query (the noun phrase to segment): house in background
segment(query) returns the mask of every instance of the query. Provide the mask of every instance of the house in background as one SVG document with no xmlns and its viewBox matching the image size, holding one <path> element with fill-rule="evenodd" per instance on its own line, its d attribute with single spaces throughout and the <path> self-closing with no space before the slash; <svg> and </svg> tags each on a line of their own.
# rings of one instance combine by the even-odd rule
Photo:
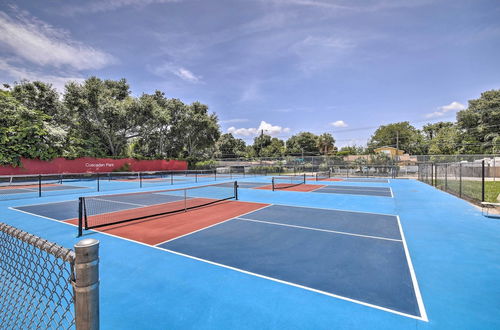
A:
<svg viewBox="0 0 500 330">
<path fill-rule="evenodd" d="M 395 156 L 400 156 L 404 155 L 404 151 L 403 150 L 399 150 L 396 148 L 388 146 L 382 146 L 384 147 L 375 148 L 374 151 L 376 153 L 383 153 L 392 158 L 397 157 Z"/>
</svg>

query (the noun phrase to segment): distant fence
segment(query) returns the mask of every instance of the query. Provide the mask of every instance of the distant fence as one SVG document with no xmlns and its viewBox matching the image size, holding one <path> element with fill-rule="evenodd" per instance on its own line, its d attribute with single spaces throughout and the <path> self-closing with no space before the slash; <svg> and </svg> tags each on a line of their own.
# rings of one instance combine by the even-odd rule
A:
<svg viewBox="0 0 500 330">
<path fill-rule="evenodd" d="M 472 162 L 484 159 L 496 159 L 500 163 L 500 154 L 471 154 L 449 155 L 405 155 L 391 156 L 383 154 L 371 154 L 367 155 L 358 155 L 340 156 L 336 155 L 318 156 L 297 156 L 265 157 L 233 158 L 215 159 L 216 166 L 258 166 L 281 165 L 326 166 L 356 164 L 381 165 L 416 165 L 419 163 L 430 163 Z"/>
<path fill-rule="evenodd" d="M 86 157 L 74 159 L 57 158 L 50 161 L 44 161 L 36 159 L 22 159 L 22 164 L 20 167 L 6 166 L 0 166 L 0 175 L 52 174 L 61 173 L 93 173 L 119 171 L 155 171 L 178 170 L 186 170 L 188 165 L 186 161 L 172 160 L 138 160 L 130 158 L 117 159 L 103 158 L 95 158 Z"/>
<path fill-rule="evenodd" d="M 488 163 L 484 160 L 480 162 L 472 162 L 468 163 L 464 162 L 454 163 L 423 163 L 418 165 L 418 179 L 437 188 L 473 202 L 497 202 L 500 195 L 500 167 L 493 163 Z"/>
<path fill-rule="evenodd" d="M 0 224 L 0 329 L 99 329 L 99 291 L 98 254 L 99 242 L 93 239 L 86 239 L 79 242 L 75 245 L 75 251 L 63 247 L 3 223 Z"/>
</svg>

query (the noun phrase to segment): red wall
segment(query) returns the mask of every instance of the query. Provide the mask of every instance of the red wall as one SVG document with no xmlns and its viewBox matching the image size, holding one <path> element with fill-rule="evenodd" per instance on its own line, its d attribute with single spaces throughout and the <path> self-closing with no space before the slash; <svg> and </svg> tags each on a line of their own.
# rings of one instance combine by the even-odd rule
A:
<svg viewBox="0 0 500 330">
<path fill-rule="evenodd" d="M 175 160 L 136 160 L 131 158 L 117 159 L 84 157 L 72 160 L 61 158 L 57 158 L 51 161 L 43 161 L 35 159 L 22 159 L 22 164 L 20 167 L 0 166 L 0 175 L 40 174 L 71 173 L 104 172 L 111 172 L 120 168 L 126 163 L 130 164 L 130 171 L 151 171 L 174 170 L 187 170 L 187 162 Z"/>
</svg>

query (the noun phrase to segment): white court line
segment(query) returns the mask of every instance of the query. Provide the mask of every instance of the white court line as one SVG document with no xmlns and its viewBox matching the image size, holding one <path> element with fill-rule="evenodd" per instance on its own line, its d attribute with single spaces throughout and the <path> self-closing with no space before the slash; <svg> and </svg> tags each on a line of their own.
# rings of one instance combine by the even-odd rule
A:
<svg viewBox="0 0 500 330">
<path fill-rule="evenodd" d="M 316 228 L 303 226 L 293 225 L 281 223 L 272 222 L 260 220 L 251 219 L 239 217 L 238 216 L 237 220 L 241 220 L 262 223 L 274 225 L 290 227 L 315 231 L 325 232 L 338 234 L 352 236 L 375 239 L 385 240 L 389 241 L 402 242 L 401 240 L 375 236 L 358 234 L 346 232 L 330 230 Z"/>
<path fill-rule="evenodd" d="M 399 215 L 397 216 L 398 224 L 399 228 L 402 239 L 404 249 L 410 274 L 412 280 L 417 302 L 421 316 L 422 320 L 428 322 L 428 319 L 423 300 L 418 283 L 415 272 L 410 255 L 406 242 L 406 240 L 403 231 L 400 220 Z"/>
<path fill-rule="evenodd" d="M 349 190 L 331 190 L 327 191 L 319 191 L 316 193 L 335 194 L 341 194 L 354 195 L 361 196 L 380 197 L 386 197 L 390 198 L 391 196 L 387 194 L 389 192 L 369 192 L 365 191 Z"/>
<path fill-rule="evenodd" d="M 380 215 L 396 217 L 398 215 L 382 213 L 378 213 L 363 211 L 356 211 L 341 209 L 318 207 L 302 206 L 283 204 L 277 203 L 273 203 L 273 205 L 291 207 L 301 208 L 316 209 L 334 211 L 349 213 L 360 213 L 365 214 Z M 250 202 L 253 203 L 259 203 L 257 202 Z"/>
<path fill-rule="evenodd" d="M 73 226 L 78 226 L 67 222 L 64 221 L 75 219 L 77 218 L 72 218 L 68 219 L 60 220 L 48 217 L 22 210 L 17 209 L 13 207 L 8 207 L 8 209 L 23 213 L 33 216 L 50 220 L 55 221 L 59 223 L 62 223 Z"/>
<path fill-rule="evenodd" d="M 99 198 L 91 198 L 91 200 L 96 200 L 108 202 L 122 204 L 130 205 L 135 206 L 143 207 L 150 206 L 150 205 L 141 204 L 126 202 L 111 200 Z M 162 202 L 161 204 L 163 204 Z"/>
<path fill-rule="evenodd" d="M 391 194 L 391 198 L 394 198 L 394 196 L 393 192 L 392 187 L 389 187 L 390 192 Z"/>
<path fill-rule="evenodd" d="M 331 190 L 348 190 L 359 191 L 366 192 L 364 191 L 382 192 L 386 192 L 390 189 L 387 187 L 381 187 L 377 188 L 375 187 L 367 187 L 369 188 L 362 187 L 344 186 L 335 186 L 329 185 L 324 187 L 326 188 L 324 189 Z"/>
<path fill-rule="evenodd" d="M 236 216 L 231 218 L 212 225 L 205 227 L 202 228 L 186 234 L 170 239 L 156 244 L 154 245 L 156 246 L 172 241 L 176 240 L 183 237 L 187 236 L 206 229 L 216 226 L 231 220 L 237 219 L 240 216 Z M 240 215 L 246 215 L 265 208 L 272 206 L 274 204 L 269 204 L 267 205 L 262 207 L 245 213 Z"/>
<path fill-rule="evenodd" d="M 228 269 L 249 275 L 273 281 L 279 283 L 303 289 L 335 298 L 384 311 L 414 319 L 428 322 L 427 316 L 424 309 L 419 310 L 423 317 L 417 316 L 401 312 L 384 307 L 368 303 L 354 299 L 330 293 L 305 286 L 262 275 L 237 268 L 218 263 L 167 249 L 152 245 L 104 232 L 93 230 L 89 230 L 95 233 L 100 234 L 134 243 L 174 254 L 213 265 Z M 39 215 L 15 209 L 14 210 L 61 223 L 75 227 L 76 225 L 70 223 Z M 407 249 L 404 239 L 403 243 L 406 253 Z M 268 207 L 276 204 L 271 204 L 264 207 Z M 418 289 L 418 285 L 413 287 Z M 418 294 L 420 297 L 420 293 L 418 290 Z M 412 265 L 410 269 L 413 269 Z M 248 213 L 254 212 L 252 211 Z"/>
<path fill-rule="evenodd" d="M 309 192 L 315 192 L 317 190 L 325 188 L 327 185 L 319 185 L 321 186 L 312 190 L 306 191 Z"/>
<path fill-rule="evenodd" d="M 359 194 L 366 193 L 387 193 L 391 191 L 385 190 L 371 190 L 345 189 L 325 189 L 326 191 L 335 192 L 357 193 L 361 193 Z"/>
</svg>

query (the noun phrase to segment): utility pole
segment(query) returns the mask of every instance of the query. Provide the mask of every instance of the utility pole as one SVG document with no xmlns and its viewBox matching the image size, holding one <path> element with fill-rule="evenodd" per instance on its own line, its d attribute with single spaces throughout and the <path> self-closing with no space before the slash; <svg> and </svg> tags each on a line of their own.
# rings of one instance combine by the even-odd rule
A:
<svg viewBox="0 0 500 330">
<path fill-rule="evenodd" d="M 399 150 L 399 131 L 396 131 L 396 149 Z"/>
</svg>

